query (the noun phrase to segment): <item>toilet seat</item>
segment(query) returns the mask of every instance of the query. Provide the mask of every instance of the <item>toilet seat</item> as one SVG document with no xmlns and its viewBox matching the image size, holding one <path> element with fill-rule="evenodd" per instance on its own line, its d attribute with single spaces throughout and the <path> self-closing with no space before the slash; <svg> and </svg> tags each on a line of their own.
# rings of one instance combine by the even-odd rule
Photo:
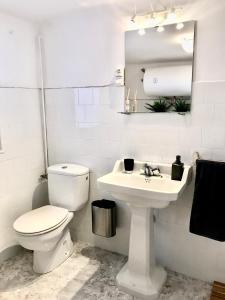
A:
<svg viewBox="0 0 225 300">
<path fill-rule="evenodd" d="M 26 213 L 21 216 L 14 222 L 13 226 L 16 232 L 22 235 L 40 235 L 51 231 L 57 228 L 63 224 L 67 219 L 69 214 L 69 212 L 67 209 L 50 205 L 47 205 L 33 210 Z"/>
</svg>

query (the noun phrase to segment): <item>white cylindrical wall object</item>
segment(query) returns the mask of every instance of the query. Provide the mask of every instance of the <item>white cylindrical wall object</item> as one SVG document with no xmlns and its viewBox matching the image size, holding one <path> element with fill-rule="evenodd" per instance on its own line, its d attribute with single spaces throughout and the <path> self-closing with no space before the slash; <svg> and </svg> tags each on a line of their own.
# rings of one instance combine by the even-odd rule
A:
<svg viewBox="0 0 225 300">
<path fill-rule="evenodd" d="M 169 66 L 151 67 L 145 71 L 143 84 L 146 95 L 151 96 L 191 96 L 192 74 L 192 64 L 187 64 L 185 65 L 177 65 Z"/>
</svg>

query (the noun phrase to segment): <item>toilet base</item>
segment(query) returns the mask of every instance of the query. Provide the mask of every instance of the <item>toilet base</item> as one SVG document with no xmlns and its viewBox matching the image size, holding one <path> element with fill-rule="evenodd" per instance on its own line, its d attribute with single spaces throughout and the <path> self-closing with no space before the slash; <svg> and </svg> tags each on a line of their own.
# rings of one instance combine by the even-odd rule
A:
<svg viewBox="0 0 225 300">
<path fill-rule="evenodd" d="M 59 241 L 56 245 L 52 250 L 46 252 L 44 251 L 35 251 L 34 249 L 33 256 L 33 269 L 36 273 L 40 273 L 41 274 L 50 272 L 61 264 L 72 254 L 73 250 L 73 245 L 70 234 L 69 229 L 66 229 L 63 235 Z"/>
</svg>

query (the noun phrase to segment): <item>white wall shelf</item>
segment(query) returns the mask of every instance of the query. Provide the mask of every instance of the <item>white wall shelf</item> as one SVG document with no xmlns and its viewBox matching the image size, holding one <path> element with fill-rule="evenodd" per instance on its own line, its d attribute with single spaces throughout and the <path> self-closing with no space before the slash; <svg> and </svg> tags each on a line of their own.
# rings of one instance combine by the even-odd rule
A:
<svg viewBox="0 0 225 300">
<path fill-rule="evenodd" d="M 190 112 L 118 112 L 118 113 L 127 115 L 138 114 L 176 114 L 184 116 L 185 115 L 190 114 Z"/>
</svg>

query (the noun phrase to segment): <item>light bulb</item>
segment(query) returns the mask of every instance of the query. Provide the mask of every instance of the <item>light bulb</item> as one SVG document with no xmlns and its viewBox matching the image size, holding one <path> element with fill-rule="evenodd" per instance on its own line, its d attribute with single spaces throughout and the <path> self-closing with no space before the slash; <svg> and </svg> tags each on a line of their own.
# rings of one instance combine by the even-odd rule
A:
<svg viewBox="0 0 225 300">
<path fill-rule="evenodd" d="M 176 21 L 177 17 L 177 15 L 175 9 L 172 9 L 168 12 L 167 17 L 167 21 L 172 22 Z"/>
<path fill-rule="evenodd" d="M 142 36 L 146 34 L 146 32 L 144 28 L 140 28 L 138 31 L 138 33 L 141 37 Z"/>
<path fill-rule="evenodd" d="M 181 22 L 182 23 L 177 23 L 176 28 L 178 30 L 180 30 L 184 28 L 184 24 Z"/>
<path fill-rule="evenodd" d="M 157 28 L 157 32 L 161 32 L 160 33 L 164 31 L 166 29 L 162 26 L 158 26 Z"/>
</svg>

